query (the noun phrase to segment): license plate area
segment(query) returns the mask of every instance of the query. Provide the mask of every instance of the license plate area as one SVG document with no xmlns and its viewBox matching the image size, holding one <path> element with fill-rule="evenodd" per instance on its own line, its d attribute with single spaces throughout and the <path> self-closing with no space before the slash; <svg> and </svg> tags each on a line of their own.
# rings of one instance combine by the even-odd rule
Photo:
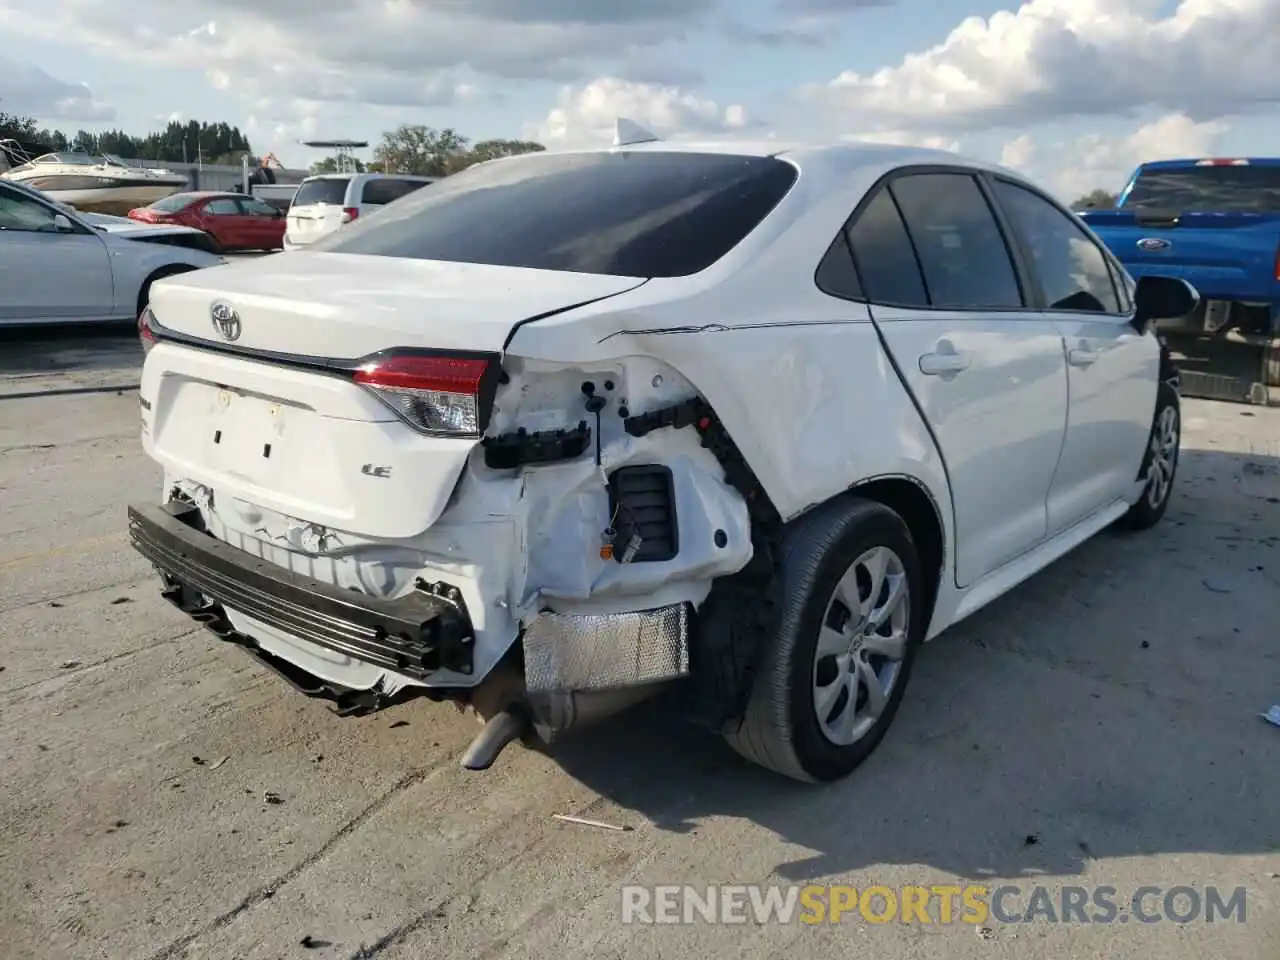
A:
<svg viewBox="0 0 1280 960">
<path fill-rule="evenodd" d="M 217 470 L 263 485 L 270 480 L 281 463 L 288 463 L 290 438 L 288 428 L 289 421 L 305 413 L 281 402 L 220 387 L 215 389 L 211 415 L 204 425 L 206 461 Z"/>
</svg>

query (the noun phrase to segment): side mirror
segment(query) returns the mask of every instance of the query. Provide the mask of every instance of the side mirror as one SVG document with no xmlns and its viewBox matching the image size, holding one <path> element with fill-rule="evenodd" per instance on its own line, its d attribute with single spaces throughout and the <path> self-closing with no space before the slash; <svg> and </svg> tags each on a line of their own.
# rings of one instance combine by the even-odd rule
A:
<svg viewBox="0 0 1280 960">
<path fill-rule="evenodd" d="M 75 228 L 71 220 L 65 214 L 59 213 L 54 216 L 52 221 L 52 225 L 55 231 L 61 233 L 75 233 Z"/>
<path fill-rule="evenodd" d="M 1196 310 L 1200 301 L 1199 293 L 1191 284 L 1179 278 L 1149 275 L 1137 279 L 1134 298 L 1135 306 L 1134 326 L 1140 331 L 1145 331 L 1152 324 L 1161 320 L 1174 320 L 1182 318 Z"/>
</svg>

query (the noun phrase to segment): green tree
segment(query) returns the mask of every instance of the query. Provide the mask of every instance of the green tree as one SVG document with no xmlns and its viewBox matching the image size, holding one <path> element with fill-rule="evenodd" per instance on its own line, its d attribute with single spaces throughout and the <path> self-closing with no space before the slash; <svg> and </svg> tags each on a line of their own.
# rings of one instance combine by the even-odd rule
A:
<svg viewBox="0 0 1280 960">
<path fill-rule="evenodd" d="M 16 140 L 25 152 L 35 155 L 46 152 L 66 150 L 68 146 L 67 137 L 60 131 L 40 128 L 34 118 L 0 112 L 0 139 L 9 139 Z"/>
<path fill-rule="evenodd" d="M 22 141 L 33 140 L 38 131 L 36 122 L 33 118 L 19 116 L 0 112 L 0 139 L 12 139 Z"/>
<path fill-rule="evenodd" d="M 1119 196 L 1101 188 L 1097 188 L 1078 199 L 1071 205 L 1073 210 L 1094 209 L 1114 209 Z"/>
<path fill-rule="evenodd" d="M 385 133 L 374 154 L 375 161 L 387 172 L 429 176 L 443 176 L 454 171 L 459 155 L 467 153 L 468 139 L 450 127 L 440 130 L 422 125 L 405 124 Z"/>
<path fill-rule="evenodd" d="M 472 164 L 510 156 L 545 151 L 545 146 L 533 141 L 498 139 L 491 139 L 476 143 L 458 159 L 464 163 L 459 169 Z"/>
</svg>

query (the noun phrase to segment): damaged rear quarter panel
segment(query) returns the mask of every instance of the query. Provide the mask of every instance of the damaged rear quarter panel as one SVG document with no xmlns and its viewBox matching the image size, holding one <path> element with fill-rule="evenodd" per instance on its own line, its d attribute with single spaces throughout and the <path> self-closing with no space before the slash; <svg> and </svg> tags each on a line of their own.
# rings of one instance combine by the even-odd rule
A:
<svg viewBox="0 0 1280 960">
<path fill-rule="evenodd" d="M 573 364 L 540 362 L 508 355 L 506 366 L 510 381 L 498 393 L 490 434 L 500 434 L 522 428 L 532 431 L 568 428 L 585 419 L 592 433 L 586 452 L 576 459 L 509 470 L 490 470 L 481 466 L 482 456 L 474 457 L 468 483 L 479 481 L 478 486 L 510 485 L 518 477 L 518 502 L 507 505 L 527 534 L 527 571 L 520 606 L 526 619 L 544 605 L 559 612 L 607 612 L 649 608 L 683 601 L 701 603 L 715 578 L 737 571 L 751 559 L 750 523 L 745 502 L 724 480 L 724 470 L 691 430 L 664 429 L 637 438 L 626 433 L 623 415 L 672 405 L 694 395 L 693 387 L 670 366 L 647 357 L 618 357 L 599 363 Z M 670 560 L 622 563 L 601 553 L 607 530 L 617 522 L 609 513 L 608 476 L 622 466 L 661 464 L 671 469 L 679 538 L 679 552 Z M 590 383 L 606 403 L 598 417 L 587 409 L 583 383 Z M 459 488 L 463 500 L 473 496 L 467 483 Z"/>
<path fill-rule="evenodd" d="M 944 467 L 929 432 L 883 350 L 866 305 L 829 297 L 812 285 L 811 271 L 790 285 L 765 271 L 730 277 L 730 284 L 713 277 L 654 281 L 616 299 L 557 318 L 550 325 L 531 324 L 518 331 L 508 349 L 525 357 L 559 356 L 563 362 L 604 363 L 610 358 L 644 356 L 673 368 L 711 405 L 785 521 L 863 481 L 885 476 L 906 476 L 921 484 L 940 507 L 946 544 L 952 542 L 952 509 Z M 631 413 L 647 413 L 652 407 L 633 402 Z"/>
</svg>

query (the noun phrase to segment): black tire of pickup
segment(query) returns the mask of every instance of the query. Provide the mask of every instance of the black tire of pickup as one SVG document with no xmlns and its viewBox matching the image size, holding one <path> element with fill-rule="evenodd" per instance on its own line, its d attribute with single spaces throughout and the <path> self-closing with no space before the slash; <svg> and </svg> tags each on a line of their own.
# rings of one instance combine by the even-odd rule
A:
<svg viewBox="0 0 1280 960">
<path fill-rule="evenodd" d="M 1280 337 L 1273 337 L 1268 346 L 1264 348 L 1261 364 L 1261 372 L 1262 382 L 1270 389 L 1280 389 Z"/>
</svg>

